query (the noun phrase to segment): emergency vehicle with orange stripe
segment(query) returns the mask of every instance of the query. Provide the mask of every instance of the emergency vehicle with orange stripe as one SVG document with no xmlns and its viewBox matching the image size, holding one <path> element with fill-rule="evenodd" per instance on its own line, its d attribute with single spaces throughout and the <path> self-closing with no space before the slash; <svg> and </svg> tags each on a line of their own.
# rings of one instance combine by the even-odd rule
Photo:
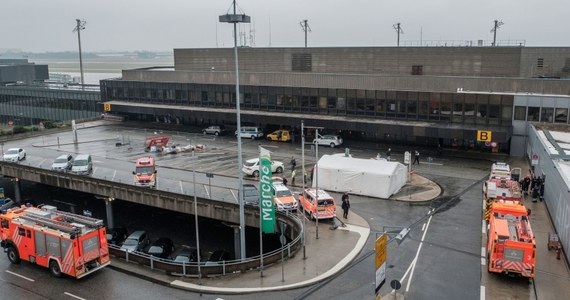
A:
<svg viewBox="0 0 570 300">
<path fill-rule="evenodd" d="M 512 274 L 530 278 L 534 278 L 535 274 L 536 254 L 536 247 L 535 238 L 530 223 L 527 210 L 524 205 L 517 203 L 496 202 L 492 204 L 488 228 L 487 255 L 487 264 L 489 272 Z"/>
<path fill-rule="evenodd" d="M 320 188 L 317 193 L 315 188 L 306 189 L 306 190 L 298 196 L 299 202 L 304 209 L 304 211 L 308 213 L 312 220 L 319 219 L 333 219 L 336 215 L 336 206 L 334 198 L 325 191 Z"/>
<path fill-rule="evenodd" d="M 59 277 L 65 274 L 79 279 L 110 264 L 110 260 L 105 228 L 102 220 L 57 210 L 54 206 L 45 205 L 40 207 L 24 206 L 18 207 L 3 211 L 0 215 L 0 226 L 1 244 L 11 263 L 18 264 L 23 260 L 43 267 L 47 267 L 54 276 Z"/>
<path fill-rule="evenodd" d="M 135 171 L 132 172 L 134 179 L 134 184 L 138 186 L 149 187 L 155 189 L 157 186 L 157 172 L 155 164 L 155 158 L 148 156 L 150 157 L 144 157 L 138 158 L 135 164 Z"/>
</svg>

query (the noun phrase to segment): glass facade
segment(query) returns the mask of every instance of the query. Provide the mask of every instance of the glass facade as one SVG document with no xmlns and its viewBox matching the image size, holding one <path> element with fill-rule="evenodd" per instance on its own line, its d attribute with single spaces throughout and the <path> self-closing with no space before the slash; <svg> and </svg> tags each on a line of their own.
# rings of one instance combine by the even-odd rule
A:
<svg viewBox="0 0 570 300">
<path fill-rule="evenodd" d="M 284 87 L 261 86 L 240 86 L 240 99 L 242 108 L 260 111 L 301 113 L 340 116 L 352 116 L 363 118 L 411 120 L 426 120 L 446 123 L 511 126 L 512 122 L 514 95 L 453 93 L 373 90 Z M 103 80 L 101 84 L 102 100 L 171 105 L 229 108 L 235 108 L 235 85 L 229 85 L 162 83 Z"/>
<path fill-rule="evenodd" d="M 0 122 L 5 123 L 13 121 L 15 125 L 28 125 L 33 124 L 37 125 L 41 121 L 65 121 L 87 119 L 100 116 L 102 110 L 100 92 L 98 89 L 93 89 L 85 90 L 75 89 L 23 86 L 8 86 L 4 87 L 0 87 Z"/>
</svg>

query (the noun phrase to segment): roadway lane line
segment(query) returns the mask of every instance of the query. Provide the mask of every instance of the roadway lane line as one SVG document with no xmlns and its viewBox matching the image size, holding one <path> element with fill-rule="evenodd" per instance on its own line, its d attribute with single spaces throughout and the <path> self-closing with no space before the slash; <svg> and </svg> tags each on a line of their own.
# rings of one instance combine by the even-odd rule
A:
<svg viewBox="0 0 570 300">
<path fill-rule="evenodd" d="M 482 247 L 481 250 L 481 265 L 485 266 L 486 264 L 486 251 L 485 247 Z"/>
<path fill-rule="evenodd" d="M 114 181 L 117 171 L 115 170 L 111 181 Z"/>
<path fill-rule="evenodd" d="M 15 276 L 22 278 L 31 282 L 35 282 L 35 280 L 24 276 L 10 271 L 8 270 L 4 271 Z"/>
<path fill-rule="evenodd" d="M 181 194 L 184 194 L 184 191 L 182 181 L 179 181 L 180 188 L 181 192 Z"/>
<path fill-rule="evenodd" d="M 482 220 L 482 234 L 486 234 L 486 221 L 484 220 Z"/>
<path fill-rule="evenodd" d="M 208 191 L 208 189 L 206 185 L 203 185 L 205 192 L 208 197 L 208 199 L 211 199 L 210 195 Z"/>
<path fill-rule="evenodd" d="M 406 288 L 406 293 L 408 292 L 411 284 L 413 275 L 418 258 L 426 235 L 433 216 L 434 215 L 430 215 L 424 232 L 422 236 L 420 244 L 417 251 L 416 255 L 414 259 L 413 266 L 410 273 L 410 276 L 409 276 Z"/>
<path fill-rule="evenodd" d="M 426 224 L 425 222 L 422 226 L 422 232 L 425 230 Z"/>
<path fill-rule="evenodd" d="M 485 286 L 481 286 L 480 298 L 481 300 L 485 300 Z"/>
<path fill-rule="evenodd" d="M 64 292 L 65 295 L 81 300 L 86 300 L 86 299 L 72 294 L 67 292 Z"/>
<path fill-rule="evenodd" d="M 41 168 L 42 164 L 47 160 L 45 159 L 43 159 L 38 165 L 38 166 L 36 167 Z"/>
</svg>

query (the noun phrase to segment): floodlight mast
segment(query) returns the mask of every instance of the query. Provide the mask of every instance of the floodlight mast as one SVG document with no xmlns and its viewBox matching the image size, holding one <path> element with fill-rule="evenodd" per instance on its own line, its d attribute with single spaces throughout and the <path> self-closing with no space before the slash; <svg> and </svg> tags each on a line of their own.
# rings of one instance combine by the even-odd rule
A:
<svg viewBox="0 0 570 300">
<path fill-rule="evenodd" d="M 305 47 L 306 49 L 308 45 L 307 40 L 307 33 L 312 31 L 308 24 L 308 20 L 306 19 L 300 22 L 301 27 L 304 32 L 305 40 Z"/>
<path fill-rule="evenodd" d="M 80 32 L 85 29 L 86 21 L 78 19 L 76 19 L 77 24 L 73 31 L 73 32 L 77 32 L 78 36 L 79 52 L 80 68 L 81 80 L 81 84 L 84 85 L 84 74 L 82 60 L 82 54 L 81 43 Z"/>
<path fill-rule="evenodd" d="M 233 14 L 219 15 L 219 22 L 233 23 L 234 39 L 235 74 L 236 80 L 236 115 L 237 123 L 238 167 L 239 196 L 240 226 L 240 259 L 243 260 L 246 258 L 245 235 L 244 201 L 243 198 L 243 187 L 242 156 L 241 126 L 240 107 L 239 73 L 237 38 L 237 23 L 250 23 L 250 16 L 243 14 L 236 14 L 236 1 L 233 0 Z"/>
<path fill-rule="evenodd" d="M 493 42 L 492 46 L 494 47 L 497 46 L 496 43 L 496 35 L 497 31 L 500 27 L 501 26 L 505 24 L 502 21 L 494 20 L 494 26 L 491 30 L 490 32 L 493 32 L 494 36 L 493 38 Z"/>
<path fill-rule="evenodd" d="M 393 27 L 396 30 L 397 34 L 397 47 L 401 46 L 400 45 L 400 35 L 405 33 L 401 27 L 401 23 L 397 22 L 399 23 L 394 24 Z"/>
</svg>

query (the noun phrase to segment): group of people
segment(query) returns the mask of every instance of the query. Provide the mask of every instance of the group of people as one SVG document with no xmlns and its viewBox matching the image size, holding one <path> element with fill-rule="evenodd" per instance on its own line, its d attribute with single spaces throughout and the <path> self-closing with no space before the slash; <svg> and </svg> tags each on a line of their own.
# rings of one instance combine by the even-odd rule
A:
<svg viewBox="0 0 570 300">
<path fill-rule="evenodd" d="M 544 193 L 544 179 L 541 177 L 533 174 L 532 170 L 529 170 L 529 174 L 519 182 L 522 189 L 523 195 L 531 195 L 533 203 L 538 201 L 538 200 L 542 201 Z"/>
</svg>

